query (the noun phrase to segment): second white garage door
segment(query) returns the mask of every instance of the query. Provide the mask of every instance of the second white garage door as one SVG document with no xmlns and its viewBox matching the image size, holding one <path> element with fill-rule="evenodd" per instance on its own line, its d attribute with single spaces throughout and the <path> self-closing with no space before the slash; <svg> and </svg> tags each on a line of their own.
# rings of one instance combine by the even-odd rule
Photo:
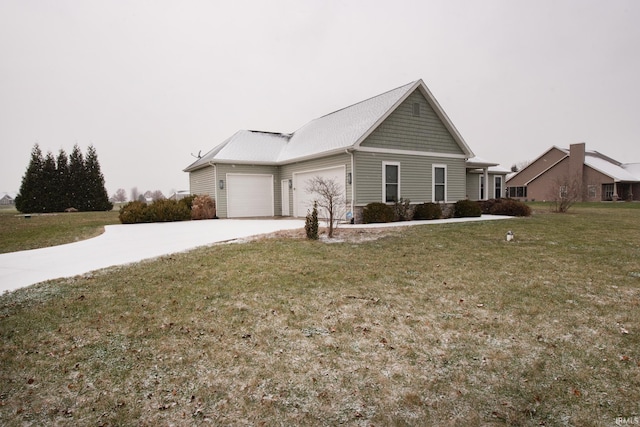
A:
<svg viewBox="0 0 640 427">
<path fill-rule="evenodd" d="M 305 217 L 308 211 L 312 208 L 314 199 L 319 196 L 311 194 L 307 191 L 308 181 L 314 177 L 318 176 L 327 179 L 332 179 L 336 181 L 342 190 L 342 194 L 346 197 L 345 188 L 345 184 L 346 170 L 344 166 L 317 170 L 293 174 L 294 194 L 294 216 L 299 217 Z"/>
<path fill-rule="evenodd" d="M 229 218 L 248 217 L 262 217 L 274 215 L 273 190 L 273 175 L 244 174 L 227 174 L 227 204 L 228 210 L 227 215 Z"/>
</svg>

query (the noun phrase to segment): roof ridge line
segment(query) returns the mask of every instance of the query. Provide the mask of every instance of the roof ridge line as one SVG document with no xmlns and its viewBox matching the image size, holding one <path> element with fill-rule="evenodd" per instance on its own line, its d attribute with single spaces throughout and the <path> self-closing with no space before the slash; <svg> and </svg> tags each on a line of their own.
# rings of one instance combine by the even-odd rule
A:
<svg viewBox="0 0 640 427">
<path fill-rule="evenodd" d="M 375 98 L 380 97 L 389 93 L 408 86 L 412 86 L 420 80 L 416 80 L 411 82 L 386 91 L 368 98 L 352 104 L 339 109 L 321 116 L 311 120 L 314 121 L 331 115 L 347 109 L 355 106 L 369 101 Z"/>
</svg>

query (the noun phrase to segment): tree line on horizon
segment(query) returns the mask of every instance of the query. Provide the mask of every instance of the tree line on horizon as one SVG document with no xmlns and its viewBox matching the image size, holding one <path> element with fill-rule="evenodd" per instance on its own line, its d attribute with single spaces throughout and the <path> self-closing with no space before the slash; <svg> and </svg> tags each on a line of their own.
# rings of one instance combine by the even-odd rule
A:
<svg viewBox="0 0 640 427">
<path fill-rule="evenodd" d="M 50 150 L 44 157 L 37 142 L 32 149 L 30 161 L 22 180 L 21 187 L 15 201 L 16 209 L 23 213 L 39 213 L 62 212 L 66 210 L 89 211 L 107 211 L 112 209 L 113 205 L 109 200 L 95 147 L 90 144 L 85 157 L 77 144 L 73 148 L 71 154 L 67 156 L 66 152 L 61 148 L 56 158 Z"/>
</svg>

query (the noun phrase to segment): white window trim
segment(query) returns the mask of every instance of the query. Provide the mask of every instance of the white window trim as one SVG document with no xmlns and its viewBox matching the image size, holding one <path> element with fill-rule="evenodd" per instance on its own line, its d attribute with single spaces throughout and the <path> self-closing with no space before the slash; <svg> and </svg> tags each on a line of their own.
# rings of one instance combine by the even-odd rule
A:
<svg viewBox="0 0 640 427">
<path fill-rule="evenodd" d="M 398 201 L 401 197 L 401 169 L 400 162 L 393 162 L 383 161 L 382 164 L 382 203 L 389 203 L 386 200 L 386 166 L 397 166 L 398 170 L 398 184 L 397 182 L 398 189 L 397 193 L 398 197 Z"/>
<path fill-rule="evenodd" d="M 448 179 L 447 164 L 433 164 L 432 167 L 432 202 L 437 203 L 435 199 L 435 189 L 436 185 L 435 178 L 435 168 L 443 168 L 445 176 L 444 183 L 444 203 L 448 202 L 447 188 L 448 186 Z"/>
</svg>

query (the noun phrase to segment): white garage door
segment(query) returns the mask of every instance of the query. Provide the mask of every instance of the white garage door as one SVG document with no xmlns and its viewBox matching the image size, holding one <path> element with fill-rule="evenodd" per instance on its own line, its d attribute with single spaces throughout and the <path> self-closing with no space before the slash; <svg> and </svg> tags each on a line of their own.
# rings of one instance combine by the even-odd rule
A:
<svg viewBox="0 0 640 427">
<path fill-rule="evenodd" d="M 343 197 L 346 197 L 346 187 L 345 182 L 346 170 L 344 166 L 334 168 L 311 171 L 293 174 L 294 194 L 294 216 L 299 217 L 305 217 L 312 208 L 314 199 L 317 199 L 318 195 L 310 193 L 307 190 L 309 180 L 317 176 L 327 179 L 332 179 L 336 181 L 342 190 Z M 320 211 L 318 215 L 323 216 Z"/>
<path fill-rule="evenodd" d="M 241 174 L 226 174 L 227 186 L 227 205 L 228 209 L 227 216 L 231 218 L 246 217 L 253 217 L 274 216 L 273 189 L 273 175 Z"/>
</svg>

